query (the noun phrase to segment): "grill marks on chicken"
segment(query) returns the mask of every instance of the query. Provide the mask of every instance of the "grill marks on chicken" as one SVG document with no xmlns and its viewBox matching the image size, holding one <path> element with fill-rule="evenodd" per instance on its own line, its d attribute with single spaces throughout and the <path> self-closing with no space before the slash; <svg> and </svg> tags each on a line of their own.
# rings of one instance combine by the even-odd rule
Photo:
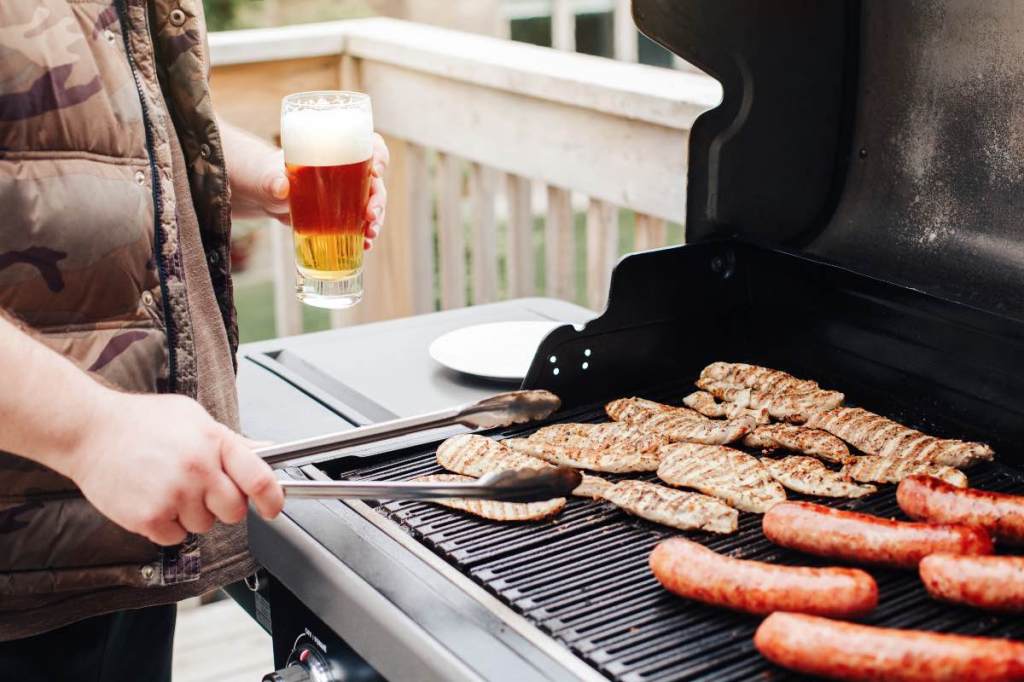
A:
<svg viewBox="0 0 1024 682">
<path fill-rule="evenodd" d="M 920 474 L 932 476 L 960 488 L 968 487 L 968 477 L 960 470 L 949 466 L 918 460 L 868 455 L 855 458 L 855 462 L 844 467 L 843 472 L 854 480 L 864 482 L 889 483 L 897 483 L 911 476 Z"/>
<path fill-rule="evenodd" d="M 430 501 L 437 504 L 469 513 L 486 519 L 505 522 L 518 521 L 539 521 L 558 514 L 566 505 L 566 498 L 557 498 L 540 502 L 520 503 L 475 499 L 445 498 Z M 434 474 L 415 477 L 411 482 L 448 483 L 470 483 L 476 481 L 474 477 L 455 474 Z"/>
<path fill-rule="evenodd" d="M 449 471 L 468 476 L 477 477 L 496 471 L 551 467 L 552 465 L 542 460 L 512 450 L 502 443 L 486 437 L 473 434 L 465 434 L 446 439 L 437 450 L 436 457 L 438 464 Z"/>
<path fill-rule="evenodd" d="M 627 423 L 615 422 L 597 424 L 575 423 L 556 424 L 543 427 L 529 436 L 530 441 L 577 448 L 596 449 L 616 447 L 628 447 L 643 452 L 656 451 L 659 446 L 669 442 L 668 438 L 660 434 L 640 429 Z"/>
<path fill-rule="evenodd" d="M 657 450 L 644 452 L 632 448 L 627 445 L 609 446 L 604 449 L 563 446 L 525 438 L 502 441 L 513 451 L 535 457 L 553 464 L 609 473 L 649 472 L 656 471 L 661 461 Z"/>
<path fill-rule="evenodd" d="M 682 530 L 699 530 L 722 534 L 734 533 L 738 526 L 738 512 L 718 499 L 706 495 L 671 489 L 661 485 L 633 480 L 626 480 L 611 484 L 600 496 L 628 513 L 650 521 Z"/>
<path fill-rule="evenodd" d="M 709 418 L 734 418 L 746 416 L 753 417 L 757 424 L 768 424 L 771 418 L 766 409 L 748 409 L 729 402 L 717 402 L 713 395 L 705 391 L 696 391 L 683 398 L 683 404 Z"/>
<path fill-rule="evenodd" d="M 786 499 L 785 491 L 757 458 L 734 449 L 721 446 L 686 443 L 677 443 L 661 447 L 662 462 L 658 469 L 658 477 L 670 485 L 693 488 L 703 493 L 717 497 L 737 509 L 758 513 L 764 513 L 775 504 Z"/>
<path fill-rule="evenodd" d="M 700 379 L 697 385 L 718 399 L 732 403 L 741 408 L 752 410 L 764 409 L 775 419 L 795 423 L 804 423 L 815 413 L 834 408 L 841 404 L 845 397 L 843 393 L 818 389 L 802 392 L 775 393 L 708 380 Z"/>
<path fill-rule="evenodd" d="M 876 492 L 875 486 L 858 484 L 850 481 L 843 473 L 828 469 L 820 460 L 806 456 L 791 456 L 778 459 L 761 460 L 773 478 L 786 488 L 802 494 L 829 497 L 856 498 Z"/>
<path fill-rule="evenodd" d="M 754 419 L 748 416 L 727 420 L 711 420 L 692 409 L 681 407 L 674 407 L 638 398 L 626 398 L 613 401 L 606 405 L 606 411 L 609 417 L 618 422 L 623 422 L 654 433 L 660 434 L 674 442 L 686 442 L 710 444 L 723 444 L 736 441 L 751 431 L 755 426 Z"/>
<path fill-rule="evenodd" d="M 809 380 L 801 380 L 785 372 L 755 365 L 740 363 L 714 362 L 703 369 L 699 379 L 713 383 L 720 383 L 741 388 L 749 388 L 768 393 L 804 393 L 814 391 L 820 388 L 816 382 Z"/>
<path fill-rule="evenodd" d="M 556 464 L 609 473 L 627 473 L 641 471 L 656 471 L 660 460 L 656 450 L 670 440 L 666 436 L 656 432 L 646 431 L 630 424 L 617 422 L 609 424 L 556 424 L 542 428 L 527 438 L 515 438 L 504 441 L 512 450 Z"/>
<path fill-rule="evenodd" d="M 736 363 L 715 362 L 704 368 L 697 382 L 698 387 L 708 392 L 716 398 L 731 403 L 740 408 L 757 410 L 764 409 L 774 418 L 795 423 L 803 423 L 814 413 L 834 408 L 841 404 L 845 396 L 840 392 L 824 390 L 814 381 L 799 379 L 785 372 L 755 365 Z"/>
<path fill-rule="evenodd" d="M 666 437 L 656 432 L 645 431 L 625 423 L 585 424 L 554 424 L 542 428 L 527 438 L 513 439 L 503 441 L 513 450 L 556 464 L 610 473 L 650 472 L 656 470 L 660 460 L 658 448 L 669 441 Z"/>
<path fill-rule="evenodd" d="M 845 443 L 840 439 L 825 431 L 787 424 L 774 424 L 758 427 L 741 441 L 745 446 L 769 451 L 784 449 L 802 453 L 833 463 L 844 464 L 854 461 L 856 457 L 850 453 Z"/>
<path fill-rule="evenodd" d="M 979 461 L 993 459 L 993 450 L 986 444 L 933 437 L 861 408 L 840 407 L 814 415 L 806 425 L 828 431 L 868 454 L 921 465 L 929 463 L 961 468 L 969 466 Z"/>
<path fill-rule="evenodd" d="M 604 479 L 599 477 L 586 474 L 582 474 L 582 482 L 572 492 L 573 496 L 590 498 L 599 500 L 603 498 L 603 494 L 614 484 Z"/>
</svg>

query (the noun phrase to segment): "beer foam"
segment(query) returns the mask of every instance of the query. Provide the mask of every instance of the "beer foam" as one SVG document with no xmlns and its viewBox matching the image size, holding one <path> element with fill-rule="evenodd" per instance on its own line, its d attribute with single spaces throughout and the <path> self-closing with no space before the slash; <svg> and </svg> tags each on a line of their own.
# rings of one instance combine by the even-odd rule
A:
<svg viewBox="0 0 1024 682">
<path fill-rule="evenodd" d="M 373 146 L 372 135 L 373 131 L 372 118 L 367 112 L 353 109 L 329 109 L 323 110 L 303 109 L 283 113 L 281 121 L 281 142 L 287 164 L 307 166 L 330 166 L 351 164 L 364 161 L 372 156 Z"/>
</svg>

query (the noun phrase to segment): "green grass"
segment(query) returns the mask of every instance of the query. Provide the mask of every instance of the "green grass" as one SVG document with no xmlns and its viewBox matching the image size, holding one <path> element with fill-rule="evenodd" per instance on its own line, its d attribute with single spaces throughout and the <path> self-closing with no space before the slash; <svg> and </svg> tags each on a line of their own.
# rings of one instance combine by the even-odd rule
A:
<svg viewBox="0 0 1024 682">
<path fill-rule="evenodd" d="M 235 287 L 235 299 L 238 315 L 240 341 L 243 343 L 268 339 L 276 336 L 274 325 L 274 315 L 273 284 L 270 280 Z M 308 306 L 302 306 L 304 331 L 310 332 L 330 329 L 328 311 Z"/>
<path fill-rule="evenodd" d="M 274 320 L 273 287 L 269 280 L 236 287 L 235 294 L 241 343 L 263 340 L 275 337 Z M 574 215 L 576 292 L 573 300 L 580 304 L 586 304 L 586 215 L 582 211 Z M 535 250 L 535 291 L 542 293 L 546 291 L 544 218 L 539 217 L 534 220 L 533 235 Z M 498 290 L 500 298 L 508 298 L 508 264 L 505 256 L 507 252 L 507 228 L 502 223 L 498 228 Z M 623 209 L 619 214 L 619 255 L 631 252 L 635 244 L 635 213 Z M 329 328 L 329 317 L 327 311 L 302 305 L 304 332 L 322 331 Z M 684 236 L 683 226 L 671 222 L 667 229 L 668 244 L 681 244 Z M 440 306 L 439 279 L 436 271 L 438 260 L 435 234 L 434 258 L 435 268 L 435 308 Z M 467 291 L 467 301 L 474 302 L 472 291 Z M 471 267 L 471 256 L 467 256 L 467 268 Z M 467 225 L 467 244 L 470 238 Z"/>
</svg>

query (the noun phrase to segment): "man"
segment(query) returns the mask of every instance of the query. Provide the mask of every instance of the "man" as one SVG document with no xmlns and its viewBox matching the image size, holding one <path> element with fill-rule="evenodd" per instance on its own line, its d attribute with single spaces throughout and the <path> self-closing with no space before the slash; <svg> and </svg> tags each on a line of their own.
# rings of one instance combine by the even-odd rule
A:
<svg viewBox="0 0 1024 682">
<path fill-rule="evenodd" d="M 238 429 L 233 364 L 237 339 L 229 267 L 230 214 L 286 216 L 288 187 L 279 150 L 215 120 L 207 86 L 207 53 L 201 3 L 196 0 L 14 0 L 0 4 L 0 387 L 0 678 L 23 680 L 169 680 L 175 602 L 243 578 L 255 568 L 246 551 L 244 520 L 247 502 L 268 519 L 284 505 L 280 485 Z M 366 229 L 367 249 L 383 219 L 385 193 L 381 177 L 388 153 L 378 138 Z"/>
</svg>

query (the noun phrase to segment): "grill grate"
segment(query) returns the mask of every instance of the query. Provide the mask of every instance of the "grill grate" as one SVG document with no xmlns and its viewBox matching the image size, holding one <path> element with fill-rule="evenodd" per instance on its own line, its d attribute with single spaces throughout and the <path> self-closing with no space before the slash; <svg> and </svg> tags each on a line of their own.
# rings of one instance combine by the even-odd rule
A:
<svg viewBox="0 0 1024 682">
<path fill-rule="evenodd" d="M 525 525 L 498 524 L 424 502 L 392 501 L 375 507 L 413 536 L 611 679 L 632 682 L 675 680 L 746 680 L 757 676 L 788 680 L 788 674 L 765 661 L 753 647 L 752 635 L 761 619 L 681 600 L 663 590 L 647 569 L 647 555 L 659 541 L 680 532 L 628 516 L 607 503 L 573 498 L 562 513 L 550 521 Z M 869 568 L 879 583 L 880 607 L 864 622 L 890 627 L 913 628 L 1024 639 L 1024 621 L 935 602 L 928 597 L 915 573 Z M 785 564 L 824 565 L 828 562 L 779 548 L 767 540 L 760 531 L 760 515 L 741 513 L 738 533 L 723 537 L 700 533 L 686 533 L 714 550 L 739 557 Z M 377 460 L 329 474 L 353 480 L 399 480 L 440 471 L 431 450 Z M 1024 476 L 1007 465 L 997 463 L 979 466 L 970 471 L 971 484 L 984 489 L 1024 493 Z M 885 516 L 900 516 L 893 486 L 884 486 L 878 494 L 856 500 L 824 500 L 825 504 Z M 602 421 L 604 415 L 598 407 L 562 417 L 565 421 Z M 507 432 L 507 436 L 522 435 L 533 428 Z M 791 499 L 810 499 L 790 493 Z"/>
</svg>

